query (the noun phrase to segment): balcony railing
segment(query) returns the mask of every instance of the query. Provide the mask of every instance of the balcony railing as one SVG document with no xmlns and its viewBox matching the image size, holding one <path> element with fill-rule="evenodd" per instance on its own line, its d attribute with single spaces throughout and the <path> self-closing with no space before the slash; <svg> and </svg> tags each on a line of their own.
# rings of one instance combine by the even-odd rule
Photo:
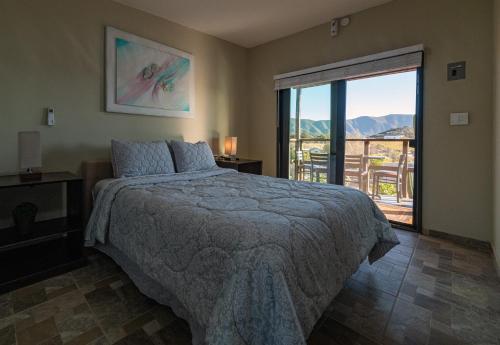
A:
<svg viewBox="0 0 500 345">
<path fill-rule="evenodd" d="M 392 171 L 397 171 L 398 167 L 398 158 L 400 154 L 406 155 L 407 159 L 404 162 L 402 172 L 402 181 L 403 181 L 401 193 L 404 198 L 409 197 L 410 191 L 413 184 L 409 176 L 413 173 L 414 151 L 410 149 L 413 139 L 401 138 L 362 138 L 360 139 L 346 139 L 345 155 L 357 155 L 361 154 L 365 157 L 363 169 L 372 172 L 377 170 Z M 330 153 L 330 139 L 314 138 L 302 138 L 298 140 L 291 138 L 289 146 L 290 150 L 291 178 L 298 180 L 301 179 L 298 167 L 300 163 L 296 156 L 298 150 L 304 154 L 302 158 L 304 163 L 309 160 L 308 153 L 312 148 L 326 153 Z"/>
</svg>

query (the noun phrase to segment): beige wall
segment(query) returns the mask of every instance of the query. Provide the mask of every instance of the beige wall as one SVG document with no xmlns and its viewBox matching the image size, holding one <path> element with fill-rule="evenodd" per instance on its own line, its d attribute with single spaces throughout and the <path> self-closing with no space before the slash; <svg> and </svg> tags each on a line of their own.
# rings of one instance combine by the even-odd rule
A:
<svg viewBox="0 0 500 345">
<path fill-rule="evenodd" d="M 42 137 L 44 170 L 63 170 L 77 171 L 82 160 L 108 158 L 110 138 L 141 140 L 184 137 L 187 141 L 210 140 L 230 134 L 240 136 L 240 150 L 243 155 L 247 154 L 246 129 L 245 83 L 240 82 L 246 78 L 247 50 L 219 39 L 195 31 L 108 0 L 2 0 L 0 4 L 0 129 L 0 173 L 17 172 L 17 132 L 23 130 L 40 130 Z M 196 67 L 196 119 L 184 119 L 104 113 L 104 29 L 107 24 L 194 54 Z M 43 125 L 43 109 L 50 106 L 55 108 L 57 124 L 53 129 Z"/>
<path fill-rule="evenodd" d="M 190 141 L 207 140 L 216 148 L 222 146 L 222 139 L 218 142 L 214 138 L 235 135 L 239 137 L 239 151 L 243 156 L 249 151 L 246 136 L 246 85 L 240 81 L 246 79 L 247 50 L 219 39 L 192 30 L 108 0 L 1 0 L 0 8 L 0 174 L 18 172 L 17 145 L 17 132 L 24 130 L 40 130 L 42 138 L 44 171 L 68 170 L 78 171 L 83 160 L 96 159 L 109 159 L 110 139 L 149 140 L 183 138 Z M 196 115 L 194 119 L 186 119 L 104 113 L 104 29 L 107 24 L 194 54 L 196 67 Z M 62 195 L 60 185 L 37 189 L 35 194 L 28 189 L 18 190 L 13 196 L 11 190 L 3 190 L 0 194 L 0 228 L 11 224 L 10 210 L 22 201 L 34 201 L 39 207 L 38 220 L 64 215 Z M 56 126 L 51 128 L 44 125 L 44 107 L 55 107 Z"/>
<path fill-rule="evenodd" d="M 423 227 L 482 240 L 491 240 L 492 216 L 492 166 L 491 162 L 492 118 L 491 70 L 492 64 L 492 1 L 488 0 L 397 0 L 391 3 L 353 15 L 350 26 L 342 29 L 339 36 L 332 39 L 327 24 L 251 49 L 249 71 L 251 98 L 249 118 L 250 134 L 250 153 L 252 157 L 264 159 L 265 173 L 275 175 L 276 111 L 276 99 L 273 90 L 273 75 L 420 43 L 425 44 L 424 142 Z M 446 64 L 462 60 L 467 60 L 468 75 L 465 81 L 446 82 Z M 458 111 L 470 112 L 471 125 L 464 127 L 449 127 L 449 113 Z"/>
<path fill-rule="evenodd" d="M 494 77 L 494 144 L 493 152 L 494 172 L 493 178 L 494 186 L 494 201 L 493 216 L 494 226 L 493 243 L 499 268 L 500 266 L 500 0 L 494 0 L 494 7 L 493 15 L 494 21 L 494 50 L 495 48 L 494 59 L 495 63 L 494 66 L 495 70 Z"/>
</svg>

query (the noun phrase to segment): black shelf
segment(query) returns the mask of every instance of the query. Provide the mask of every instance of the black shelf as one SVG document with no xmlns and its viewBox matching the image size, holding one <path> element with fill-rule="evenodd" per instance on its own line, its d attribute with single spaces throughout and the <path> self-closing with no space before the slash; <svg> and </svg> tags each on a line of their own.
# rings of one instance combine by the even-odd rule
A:
<svg viewBox="0 0 500 345">
<path fill-rule="evenodd" d="M 29 181 L 22 180 L 20 175 L 10 175 L 0 176 L 0 188 L 7 188 L 29 186 L 33 186 L 47 184 L 51 184 L 65 182 L 77 181 L 81 181 L 81 177 L 68 172 L 49 172 L 47 173 L 42 173 L 40 179 L 36 180 L 27 180 Z"/>
<path fill-rule="evenodd" d="M 45 242 L 67 237 L 69 232 L 81 231 L 81 223 L 77 220 L 64 217 L 35 223 L 33 227 L 28 235 L 22 235 L 15 227 L 0 229 L 0 252 L 11 250 Z"/>
<path fill-rule="evenodd" d="M 0 294 L 13 290 L 68 271 L 86 265 L 86 259 L 82 255 L 82 249 L 80 243 L 81 239 L 81 232 L 70 232 L 66 238 L 61 238 L 4 252 L 0 252 L 0 261 L 4 263 L 0 268 Z"/>
<path fill-rule="evenodd" d="M 43 173 L 39 180 L 23 181 L 18 175 L 0 176 L 0 189 L 11 188 L 14 194 L 19 187 L 26 187 L 36 192 L 37 186 L 58 183 L 66 184 L 66 209 L 67 217 L 58 218 L 34 223 L 28 235 L 22 235 L 15 227 L 0 229 L 0 294 L 68 271 L 86 265 L 86 259 L 83 254 L 83 225 L 82 220 L 83 182 L 81 177 L 67 172 L 55 172 L 51 173 Z"/>
</svg>

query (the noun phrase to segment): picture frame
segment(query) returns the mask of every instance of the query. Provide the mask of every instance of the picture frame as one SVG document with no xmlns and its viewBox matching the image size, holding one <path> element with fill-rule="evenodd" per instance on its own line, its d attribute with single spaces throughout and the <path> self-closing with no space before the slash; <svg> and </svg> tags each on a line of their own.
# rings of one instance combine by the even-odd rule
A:
<svg viewBox="0 0 500 345">
<path fill-rule="evenodd" d="M 106 112 L 172 117 L 193 118 L 195 107 L 194 72 L 194 58 L 192 54 L 108 26 L 106 30 Z"/>
</svg>

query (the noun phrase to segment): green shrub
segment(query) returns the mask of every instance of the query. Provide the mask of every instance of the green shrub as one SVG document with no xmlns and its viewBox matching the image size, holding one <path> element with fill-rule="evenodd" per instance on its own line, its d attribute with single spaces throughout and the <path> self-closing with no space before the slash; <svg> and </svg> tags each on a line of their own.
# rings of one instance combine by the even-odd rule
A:
<svg viewBox="0 0 500 345">
<path fill-rule="evenodd" d="M 379 188 L 379 193 L 383 195 L 396 195 L 396 187 L 394 184 L 384 183 L 380 183 Z"/>
</svg>

